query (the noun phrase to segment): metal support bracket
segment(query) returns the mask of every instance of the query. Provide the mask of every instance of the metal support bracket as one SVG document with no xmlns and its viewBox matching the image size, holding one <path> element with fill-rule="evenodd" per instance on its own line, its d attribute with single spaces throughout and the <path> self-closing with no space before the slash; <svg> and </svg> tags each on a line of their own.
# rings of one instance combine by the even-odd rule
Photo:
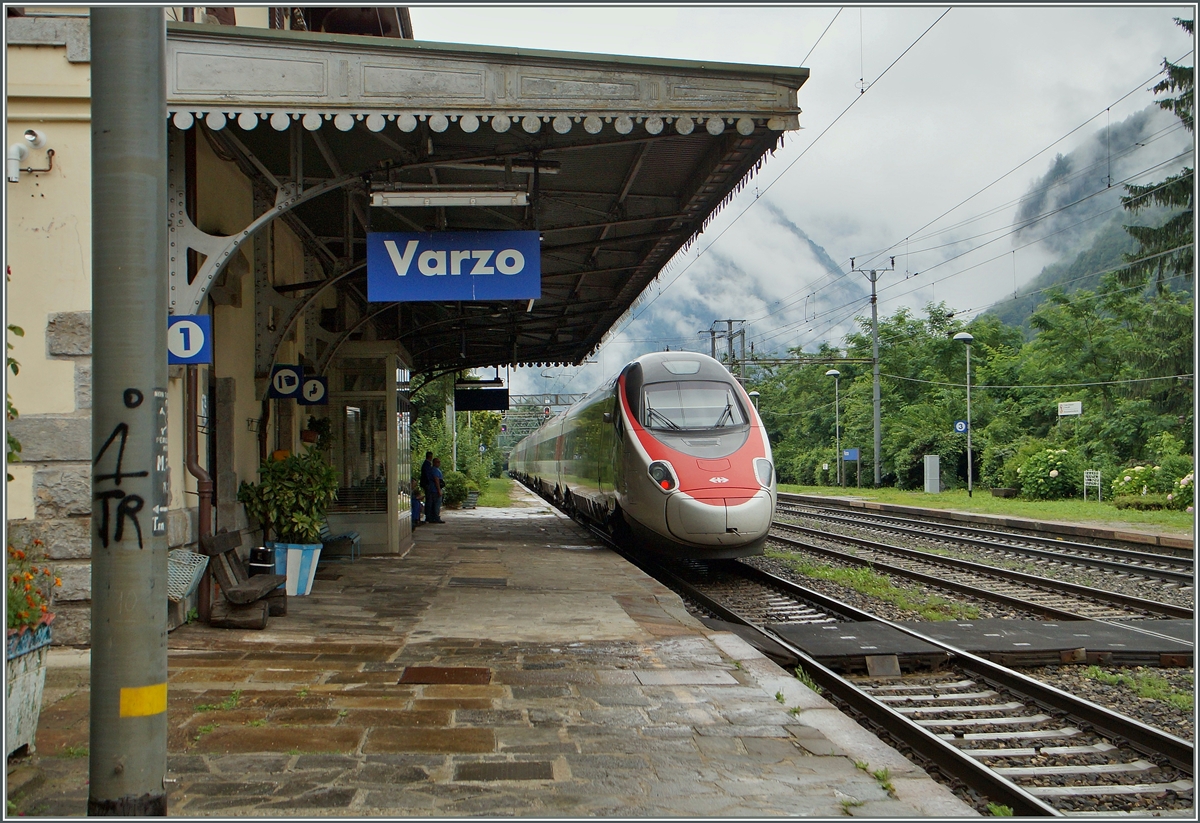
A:
<svg viewBox="0 0 1200 823">
<path fill-rule="evenodd" d="M 335 189 L 339 189 L 360 179 L 358 175 L 346 174 L 325 181 L 299 193 L 293 182 L 279 183 L 273 206 L 267 206 L 256 199 L 255 211 L 262 209 L 261 213 L 240 232 L 226 236 L 211 235 L 197 228 L 186 214 L 186 193 L 183 132 L 173 128 L 169 130 L 168 163 L 169 217 L 169 284 L 168 309 L 170 314 L 198 313 L 212 284 L 230 262 L 237 251 L 266 225 L 298 205 Z M 192 284 L 187 283 L 187 249 L 194 249 L 206 258 Z"/>
</svg>

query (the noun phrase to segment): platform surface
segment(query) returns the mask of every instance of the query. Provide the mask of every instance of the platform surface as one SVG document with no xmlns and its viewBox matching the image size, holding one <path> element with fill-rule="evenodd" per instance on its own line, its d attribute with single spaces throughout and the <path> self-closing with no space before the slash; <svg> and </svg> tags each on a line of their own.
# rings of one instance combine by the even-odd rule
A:
<svg viewBox="0 0 1200 823">
<path fill-rule="evenodd" d="M 257 632 L 184 625 L 169 636 L 169 814 L 184 816 L 520 816 L 545 817 L 975 816 L 975 811 L 731 633 L 709 630 L 686 612 L 680 599 L 533 496 L 521 492 L 520 507 L 444 512 L 446 524 L 421 525 L 408 555 L 364 558 L 321 567 L 310 596 L 289 598 L 289 613 Z M 50 671 L 36 754 L 9 764 L 10 795 L 20 812 L 55 816 L 84 815 L 87 798 L 87 655 L 64 649 Z M 854 762 L 890 771 L 894 796 Z"/>
</svg>

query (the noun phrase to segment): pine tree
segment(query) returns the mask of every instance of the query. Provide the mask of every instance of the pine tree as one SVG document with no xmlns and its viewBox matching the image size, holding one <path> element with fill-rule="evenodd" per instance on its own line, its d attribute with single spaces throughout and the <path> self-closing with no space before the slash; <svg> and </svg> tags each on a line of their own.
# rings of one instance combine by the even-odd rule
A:
<svg viewBox="0 0 1200 823">
<path fill-rule="evenodd" d="M 1154 276 L 1157 292 L 1162 293 L 1166 278 L 1177 275 L 1190 275 L 1194 267 L 1193 196 L 1193 167 L 1189 166 L 1160 182 L 1143 186 L 1127 185 L 1122 204 L 1126 210 L 1135 213 L 1152 205 L 1164 206 L 1178 212 L 1159 227 L 1125 226 L 1125 230 L 1139 243 L 1139 249 L 1124 257 L 1131 265 L 1119 272 L 1119 279 L 1128 286 L 1144 283 Z M 1176 95 L 1155 101 L 1161 108 L 1175 113 L 1189 132 L 1194 131 L 1194 75 L 1192 66 L 1181 66 L 1164 59 L 1163 64 L 1166 77 L 1153 87 L 1155 94 L 1170 93 Z M 1192 36 L 1195 21 L 1176 18 L 1176 23 Z"/>
</svg>

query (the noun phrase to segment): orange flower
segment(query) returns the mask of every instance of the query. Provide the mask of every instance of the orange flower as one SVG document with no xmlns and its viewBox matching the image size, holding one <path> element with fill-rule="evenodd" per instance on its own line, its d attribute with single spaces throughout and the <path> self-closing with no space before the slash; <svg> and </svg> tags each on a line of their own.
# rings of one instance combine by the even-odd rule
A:
<svg viewBox="0 0 1200 823">
<path fill-rule="evenodd" d="M 54 585 L 57 587 L 61 587 L 62 583 L 61 578 L 57 577 L 55 577 L 54 581 Z"/>
<path fill-rule="evenodd" d="M 44 545 L 43 541 L 37 538 L 36 538 L 32 541 L 35 546 L 40 546 Z"/>
</svg>

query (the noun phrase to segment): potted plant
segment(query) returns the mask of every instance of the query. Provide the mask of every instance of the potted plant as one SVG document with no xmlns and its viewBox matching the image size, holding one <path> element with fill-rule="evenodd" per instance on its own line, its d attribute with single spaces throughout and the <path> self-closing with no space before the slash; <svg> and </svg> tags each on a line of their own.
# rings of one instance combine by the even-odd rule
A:
<svg viewBox="0 0 1200 823">
<path fill-rule="evenodd" d="M 55 615 L 49 611 L 54 588 L 62 585 L 45 564 L 42 540 L 33 539 L 27 547 L 19 548 L 10 543 L 7 547 L 7 598 L 6 691 L 6 756 L 24 746 L 32 747 L 35 740 L 45 678 L 46 659 L 51 638 L 51 624 Z"/>
<path fill-rule="evenodd" d="M 287 575 L 287 594 L 292 595 L 305 595 L 309 593 L 321 549 L 320 533 L 329 506 L 336 498 L 338 482 L 335 470 L 327 464 L 319 451 L 310 451 L 302 455 L 289 455 L 281 459 L 269 459 L 259 466 L 259 483 L 241 482 L 237 499 L 245 505 L 247 515 L 257 521 L 263 530 L 264 542 L 270 547 L 273 534 L 277 573 Z"/>
</svg>

